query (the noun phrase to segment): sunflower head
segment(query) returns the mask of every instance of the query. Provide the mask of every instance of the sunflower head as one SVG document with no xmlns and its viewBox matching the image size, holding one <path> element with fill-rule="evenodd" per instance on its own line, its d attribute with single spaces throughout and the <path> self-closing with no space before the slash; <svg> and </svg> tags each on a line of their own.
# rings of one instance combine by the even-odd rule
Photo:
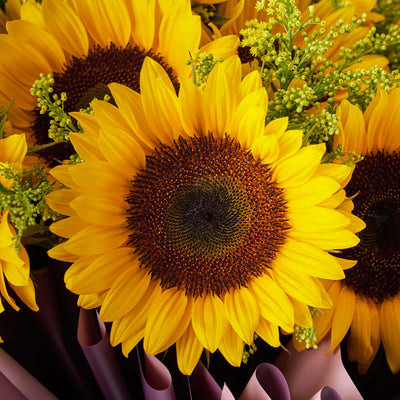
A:
<svg viewBox="0 0 400 400">
<path fill-rule="evenodd" d="M 340 143 L 345 151 L 351 151 L 364 157 L 356 166 L 346 190 L 353 198 L 342 210 L 351 211 L 365 221 L 366 228 L 359 233 L 360 242 L 355 248 L 342 250 L 342 256 L 349 266 L 357 259 L 357 265 L 345 271 L 345 279 L 340 282 L 326 284 L 335 306 L 315 319 L 317 334 L 321 340 L 330 330 L 331 334 L 331 350 L 338 346 L 349 330 L 348 353 L 350 360 L 358 362 L 359 373 L 366 373 L 371 365 L 382 342 L 388 364 L 393 373 L 400 371 L 400 354 L 397 342 L 400 324 L 397 310 L 400 305 L 400 207 L 400 176 L 399 172 L 400 158 L 400 141 L 398 136 L 400 93 L 398 88 L 389 93 L 379 89 L 374 99 L 364 113 L 357 107 L 346 101 L 342 102 L 338 110 L 340 117 Z"/>
<path fill-rule="evenodd" d="M 72 143 L 83 160 L 81 164 L 56 166 L 51 173 L 67 187 L 47 196 L 48 205 L 68 217 L 52 225 L 51 231 L 67 239 L 48 253 L 57 259 L 73 262 L 65 277 L 67 288 L 80 295 L 78 304 L 87 308 L 101 306 L 100 319 L 112 322 L 111 340 L 114 345 L 121 343 L 125 355 L 144 337 L 144 350 L 154 355 L 176 344 L 179 369 L 190 375 L 204 348 L 212 352 L 218 349 L 232 365 L 240 365 L 244 342 L 251 345 L 255 333 L 273 346 L 279 346 L 279 327 L 291 333 L 295 320 L 311 321 L 307 305 L 326 308 L 332 303 L 318 278 L 339 279 L 343 277 L 342 266 L 327 250 L 351 247 L 358 243 L 352 218 L 334 209 L 342 202 L 342 184 L 352 171 L 344 165 L 319 165 L 326 148 L 324 144 L 302 147 L 302 131 L 287 130 L 288 118 L 275 120 L 265 126 L 268 97 L 256 70 L 241 80 L 240 59 L 234 58 L 215 65 L 203 89 L 187 81 L 181 81 L 178 94 L 163 67 L 150 58 L 146 58 L 140 76 L 140 94 L 115 82 L 108 86 L 116 106 L 100 101 L 92 102 L 94 115 L 74 114 L 84 129 L 83 133 L 70 134 Z"/>
</svg>

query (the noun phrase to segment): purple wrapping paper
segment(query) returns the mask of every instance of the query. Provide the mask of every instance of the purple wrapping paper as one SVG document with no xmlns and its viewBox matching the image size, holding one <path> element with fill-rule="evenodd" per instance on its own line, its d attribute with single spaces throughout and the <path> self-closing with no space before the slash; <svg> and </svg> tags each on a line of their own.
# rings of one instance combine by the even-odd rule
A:
<svg viewBox="0 0 400 400">
<path fill-rule="evenodd" d="M 272 364 L 264 363 L 258 366 L 249 381 L 239 400 L 272 400 L 276 399 L 285 400 L 290 400 L 290 395 L 288 387 L 282 372 Z"/>
<path fill-rule="evenodd" d="M 318 349 L 305 350 L 297 353 L 291 340 L 287 345 L 288 352 L 281 352 L 275 364 L 283 373 L 290 388 L 291 400 L 303 400 L 307 399 L 318 400 L 321 396 L 321 389 L 326 386 L 334 387 L 343 400 L 362 400 L 361 396 L 344 367 L 341 360 L 340 349 L 337 349 L 329 355 L 326 355 L 330 346 L 330 338 L 323 340 L 319 345 Z M 329 396 L 330 392 L 325 391 L 324 396 Z M 332 396 L 332 400 L 336 398 Z M 317 392 L 317 397 L 314 396 Z"/>
<path fill-rule="evenodd" d="M 0 398 L 10 400 L 56 400 L 58 399 L 27 371 L 3 350 L 0 347 Z"/>
<path fill-rule="evenodd" d="M 143 370 L 140 359 L 138 349 L 137 351 L 137 356 L 140 372 L 142 385 L 144 396 L 146 400 L 176 400 L 175 392 L 172 383 L 171 375 L 165 365 L 155 357 L 144 354 L 145 360 L 145 373 Z"/>
<path fill-rule="evenodd" d="M 77 337 L 83 351 L 101 390 L 105 400 L 129 400 L 131 397 L 124 381 L 116 356 L 115 352 L 110 343 L 109 338 L 104 324 L 98 318 L 96 310 L 86 310 L 81 308 L 79 316 Z"/>
</svg>

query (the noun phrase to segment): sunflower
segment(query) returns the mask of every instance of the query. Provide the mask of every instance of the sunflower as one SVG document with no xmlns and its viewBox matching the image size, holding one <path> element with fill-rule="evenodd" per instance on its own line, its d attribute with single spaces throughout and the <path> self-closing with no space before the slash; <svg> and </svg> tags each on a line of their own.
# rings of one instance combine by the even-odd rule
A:
<svg viewBox="0 0 400 400">
<path fill-rule="evenodd" d="M 26 251 L 22 244 L 19 245 L 17 251 L 14 245 L 16 233 L 9 221 L 9 210 L 0 208 L 0 265 L 1 269 L 0 276 L 0 292 L 4 299 L 16 310 L 20 309 L 7 291 L 6 280 L 8 285 L 26 305 L 35 311 L 39 309 L 35 300 L 35 290 L 30 275 L 30 265 L 28 256 Z M 0 183 L 2 187 L 2 193 L 8 190 L 12 190 L 12 181 L 4 177 L 2 173 L 2 167 L 8 163 L 13 169 L 17 173 L 22 171 L 24 159 L 27 149 L 25 135 L 22 134 L 18 135 L 12 135 L 4 139 L 0 139 Z M 0 312 L 4 312 L 4 307 L 1 303 L 0 298 Z M 0 193 L 0 197 L 5 195 Z"/>
<path fill-rule="evenodd" d="M 201 34 L 200 17 L 192 15 L 189 0 L 176 1 L 173 5 L 167 0 L 142 1 L 138 0 L 99 1 L 43 0 L 42 4 L 25 3 L 21 8 L 21 19 L 7 22 L 7 34 L 0 35 L 0 107 L 8 105 L 15 96 L 15 104 L 9 112 L 9 118 L 13 126 L 33 135 L 35 144 L 48 143 L 49 115 L 40 113 L 35 97 L 31 95 L 30 89 L 41 73 L 46 75 L 52 74 L 54 81 L 52 88 L 54 94 L 66 93 L 67 99 L 64 109 L 67 113 L 87 108 L 93 98 L 103 99 L 109 92 L 107 85 L 112 82 L 122 83 L 139 92 L 139 76 L 144 57 L 150 56 L 162 64 L 176 86 L 179 77 L 190 75 L 191 67 L 184 62 L 198 49 Z M 61 160 L 69 159 L 73 146 L 68 142 L 40 151 L 48 166 L 54 166 Z M 232 36 L 207 47 L 217 57 L 225 57 L 236 52 L 237 38 Z"/>
<path fill-rule="evenodd" d="M 400 95 L 400 89 L 395 89 L 389 94 L 381 89 L 364 113 L 355 106 L 346 101 L 341 104 L 338 111 L 341 121 L 342 144 L 345 151 L 353 151 L 364 156 L 363 160 L 357 163 L 351 180 L 347 188 L 348 193 L 354 196 L 354 213 L 365 221 L 367 227 L 359 234 L 360 242 L 357 247 L 343 251 L 342 255 L 350 266 L 353 260 L 358 260 L 355 267 L 345 271 L 346 278 L 339 282 L 329 282 L 326 286 L 334 302 L 334 307 L 318 316 L 315 320 L 317 336 L 320 340 L 331 331 L 331 351 L 338 346 L 350 329 L 350 334 L 347 348 L 349 359 L 358 363 L 359 372 L 363 374 L 367 372 L 382 341 L 388 364 L 394 374 L 400 371 L 400 349 L 399 345 L 400 327 L 400 207 L 400 140 L 398 135 Z"/>
<path fill-rule="evenodd" d="M 183 373 L 190 375 L 204 348 L 212 352 L 218 349 L 232 365 L 239 366 L 242 359 L 243 342 L 251 344 L 255 332 L 272 346 L 280 346 L 278 326 L 289 332 L 293 331 L 294 318 L 309 311 L 306 305 L 325 308 L 333 305 L 318 278 L 341 279 L 344 275 L 340 263 L 326 251 L 354 246 L 359 240 L 352 230 L 355 221 L 334 209 L 338 193 L 342 193 L 341 183 L 352 172 L 348 166 L 330 164 L 319 165 L 326 148 L 323 143 L 302 148 L 302 131 L 286 131 L 288 118 L 275 120 L 264 127 L 268 101 L 259 73 L 255 71 L 241 80 L 240 58 L 236 57 L 214 66 L 203 91 L 190 82 L 181 84 L 178 97 L 166 71 L 151 58 L 146 58 L 140 77 L 141 95 L 120 84 L 109 84 L 110 90 L 118 108 L 100 100 L 93 101 L 94 116 L 74 114 L 84 128 L 84 134 L 71 134 L 71 141 L 84 162 L 74 165 L 59 165 L 50 172 L 67 187 L 47 196 L 48 206 L 69 217 L 53 224 L 51 231 L 67 240 L 49 251 L 51 257 L 73 263 L 65 275 L 66 288 L 80 295 L 78 304 L 86 308 L 101 307 L 99 316 L 104 321 L 112 321 L 111 340 L 113 345 L 121 344 L 125 355 L 144 337 L 144 350 L 151 354 L 159 353 L 176 343 L 178 365 Z"/>
</svg>

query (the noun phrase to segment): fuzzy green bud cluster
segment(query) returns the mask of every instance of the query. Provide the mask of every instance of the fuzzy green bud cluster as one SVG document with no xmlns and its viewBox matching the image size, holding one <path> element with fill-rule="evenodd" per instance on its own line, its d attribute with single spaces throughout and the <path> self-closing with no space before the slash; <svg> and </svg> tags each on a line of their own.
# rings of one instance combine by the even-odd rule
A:
<svg viewBox="0 0 400 400">
<path fill-rule="evenodd" d="M 318 345 L 316 344 L 317 340 L 316 332 L 315 331 L 315 327 L 309 328 L 303 327 L 296 325 L 294 334 L 297 341 L 300 342 L 305 342 L 305 345 L 307 349 L 314 348 L 312 349 L 317 349 Z M 318 315 L 318 310 L 313 307 L 310 307 L 310 312 L 313 317 Z"/>
<path fill-rule="evenodd" d="M 31 94 L 37 97 L 37 105 L 40 110 L 40 114 L 48 113 L 50 120 L 50 126 L 48 133 L 49 138 L 56 142 L 69 140 L 69 132 L 72 131 L 76 132 L 77 129 L 72 119 L 64 110 L 64 105 L 67 100 L 67 95 L 64 91 L 61 95 L 52 94 L 53 90 L 52 84 L 55 82 L 51 74 L 46 75 L 42 73 L 40 75 L 40 79 L 36 80 L 31 89 Z"/>
<path fill-rule="evenodd" d="M 35 165 L 32 170 L 25 174 L 21 172 L 16 172 L 9 163 L 5 163 L 0 168 L 0 175 L 13 181 L 11 191 L 0 185 L 0 211 L 9 210 L 9 218 L 16 231 L 16 235 L 14 245 L 17 251 L 21 242 L 26 244 L 37 243 L 47 241 L 49 237 L 48 224 L 46 221 L 53 221 L 61 218 L 58 214 L 49 208 L 45 202 L 45 196 L 53 190 L 53 184 L 49 182 L 47 173 L 44 169 L 44 165 Z"/>
<path fill-rule="evenodd" d="M 193 58 L 190 54 L 190 59 L 186 63 L 187 65 L 191 65 L 192 69 L 193 81 L 195 85 L 200 86 L 204 85 L 206 82 L 209 74 L 216 64 L 218 62 L 222 62 L 222 59 L 213 57 L 213 54 L 204 52 L 197 50 Z"/>
<path fill-rule="evenodd" d="M 254 339 L 252 344 L 250 345 L 245 344 L 244 347 L 242 358 L 243 365 L 244 363 L 245 365 L 248 361 L 251 355 L 253 355 L 257 350 L 257 346 L 255 345 L 255 341 L 258 337 L 258 335 L 256 334 L 254 334 Z"/>
<path fill-rule="evenodd" d="M 251 20 L 247 22 L 247 28 L 241 31 L 242 39 L 241 46 L 247 48 L 254 59 L 250 64 L 251 68 L 258 70 L 269 93 L 269 103 L 267 122 L 280 117 L 289 117 L 289 128 L 300 129 L 304 132 L 304 145 L 326 142 L 328 151 L 333 151 L 333 136 L 338 133 L 336 110 L 340 98 L 346 98 L 364 111 L 375 95 L 379 86 L 388 91 L 399 85 L 396 69 L 390 72 L 377 66 L 366 69 L 356 68 L 366 55 L 394 52 L 400 40 L 399 29 L 391 27 L 387 33 L 380 33 L 373 27 L 359 40 L 347 48 L 343 46 L 337 54 L 336 61 L 327 58 L 328 51 L 343 41 L 343 35 L 351 35 L 366 22 L 366 14 L 359 17 L 354 16 L 349 24 L 340 19 L 328 29 L 325 22 L 315 17 L 313 6 L 310 6 L 308 19 L 304 19 L 293 0 L 276 1 L 258 1 L 257 9 L 266 12 L 270 17 L 268 21 Z M 347 2 L 335 1 L 334 8 L 348 6 Z M 353 162 L 354 157 L 347 155 L 348 162 Z M 302 45 L 298 45 L 300 37 Z"/>
</svg>

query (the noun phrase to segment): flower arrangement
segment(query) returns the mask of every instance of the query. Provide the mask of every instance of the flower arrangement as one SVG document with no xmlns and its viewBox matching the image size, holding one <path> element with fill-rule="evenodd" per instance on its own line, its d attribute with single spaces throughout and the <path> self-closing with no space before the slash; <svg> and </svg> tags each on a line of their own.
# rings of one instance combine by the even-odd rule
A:
<svg viewBox="0 0 400 400">
<path fill-rule="evenodd" d="M 281 399 L 394 398 L 400 391 L 397 379 L 400 369 L 400 167 L 399 110 L 400 0 L 359 1 L 254 0 L 149 0 L 48 0 L 0 1 L 0 169 L 0 294 L 7 303 L 0 307 L 0 333 L 6 352 L 0 370 L 6 384 L 27 398 L 196 398 L 274 398 Z M 27 337 L 12 328 L 17 322 L 39 342 L 48 344 L 50 358 L 43 357 L 43 367 L 36 368 L 29 362 L 29 352 L 15 350 Z M 56 358 L 72 376 L 70 383 L 53 377 L 47 362 Z M 308 362 L 319 381 L 305 380 L 301 365 Z M 387 382 L 382 390 L 373 386 L 380 378 Z M 28 394 L 27 386 L 35 387 L 36 397 Z M 377 369 L 385 370 L 385 379 L 377 376 Z M 340 371 L 338 380 L 329 371 Z"/>
</svg>

